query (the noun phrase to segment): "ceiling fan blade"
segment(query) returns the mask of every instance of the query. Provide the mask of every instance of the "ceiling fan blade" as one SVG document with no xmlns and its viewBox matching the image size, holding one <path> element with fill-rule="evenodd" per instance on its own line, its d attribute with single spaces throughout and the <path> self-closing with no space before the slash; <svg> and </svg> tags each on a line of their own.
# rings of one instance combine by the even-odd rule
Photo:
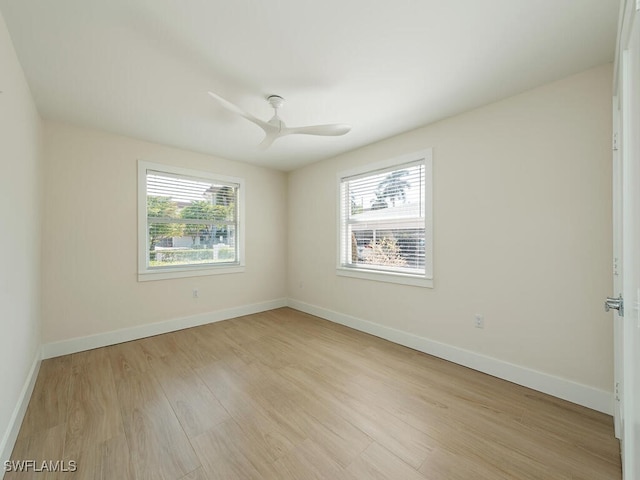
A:
<svg viewBox="0 0 640 480">
<path fill-rule="evenodd" d="M 302 134 L 326 136 L 338 136 L 346 134 L 351 130 L 351 126 L 346 124 L 334 124 L 307 126 L 288 128 L 278 115 L 278 111 L 285 99 L 277 95 L 272 95 L 267 99 L 275 112 L 273 118 L 267 122 L 260 119 L 245 111 L 236 105 L 217 94 L 210 91 L 207 93 L 222 105 L 226 109 L 246 119 L 255 124 L 264 130 L 265 136 L 263 140 L 259 145 L 260 150 L 264 150 L 270 147 L 276 139 L 282 136 L 292 134 Z"/>
<path fill-rule="evenodd" d="M 322 125 L 298 127 L 293 127 L 287 128 L 286 134 L 304 134 L 326 136 L 338 136 L 346 134 L 351 130 L 351 126 L 346 124 L 330 124 L 328 125 Z"/>
<path fill-rule="evenodd" d="M 278 132 L 268 132 L 263 140 L 259 145 L 258 148 L 261 150 L 265 150 L 271 146 L 275 140 L 281 136 L 283 135 Z"/>
<path fill-rule="evenodd" d="M 222 106 L 228 110 L 241 116 L 262 128 L 268 135 L 270 132 L 277 131 L 276 127 L 258 118 L 243 110 L 239 107 L 220 96 L 214 93 L 209 91 L 208 94 L 213 98 L 219 102 Z"/>
</svg>

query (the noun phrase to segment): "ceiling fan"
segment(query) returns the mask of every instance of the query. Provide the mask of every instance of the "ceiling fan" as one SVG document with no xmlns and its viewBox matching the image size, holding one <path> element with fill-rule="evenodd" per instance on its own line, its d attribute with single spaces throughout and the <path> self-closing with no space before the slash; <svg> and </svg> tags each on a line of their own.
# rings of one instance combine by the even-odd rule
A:
<svg viewBox="0 0 640 480">
<path fill-rule="evenodd" d="M 259 146 L 262 149 L 267 149 L 278 138 L 286 135 L 295 134 L 302 134 L 326 136 L 338 136 L 346 134 L 351 130 L 351 126 L 346 124 L 333 124 L 297 127 L 287 127 L 283 120 L 278 116 L 278 109 L 284 104 L 284 98 L 277 95 L 270 95 L 267 100 L 274 110 L 274 116 L 267 122 L 260 119 L 246 112 L 239 107 L 220 96 L 212 92 L 208 92 L 210 96 L 217 100 L 221 105 L 230 111 L 239 115 L 262 128 L 265 132 L 265 137 Z"/>
</svg>

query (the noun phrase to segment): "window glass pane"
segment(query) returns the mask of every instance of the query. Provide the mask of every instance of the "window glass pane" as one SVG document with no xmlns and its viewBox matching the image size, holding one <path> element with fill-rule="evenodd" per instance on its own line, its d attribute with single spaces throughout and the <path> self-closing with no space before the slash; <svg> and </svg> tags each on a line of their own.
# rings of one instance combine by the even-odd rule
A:
<svg viewBox="0 0 640 480">
<path fill-rule="evenodd" d="M 351 228 L 352 250 L 351 266 L 373 267 L 392 270 L 400 268 L 404 271 L 409 270 L 424 271 L 425 261 L 425 233 L 424 228 L 408 229 L 390 229 L 357 230 Z"/>
<path fill-rule="evenodd" d="M 424 215 L 424 164 L 417 164 L 399 168 L 389 171 L 375 172 L 367 176 L 360 176 L 354 179 L 347 179 L 350 205 L 349 206 L 348 215 L 351 220 L 358 221 L 380 218 L 407 217 L 419 217 Z"/>
<path fill-rule="evenodd" d="M 155 238 L 151 235 L 152 231 L 165 231 L 169 227 L 182 232 L 181 234 L 159 238 L 149 251 L 149 267 L 160 267 L 233 263 L 237 259 L 235 236 L 235 226 L 231 225 L 211 224 L 189 224 L 179 223 L 165 224 L 149 223 L 150 238 Z"/>
</svg>

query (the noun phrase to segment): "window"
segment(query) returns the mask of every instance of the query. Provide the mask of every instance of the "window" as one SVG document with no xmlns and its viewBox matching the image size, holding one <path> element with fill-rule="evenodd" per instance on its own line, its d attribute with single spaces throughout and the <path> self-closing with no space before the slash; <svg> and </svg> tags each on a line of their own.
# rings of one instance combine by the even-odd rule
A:
<svg viewBox="0 0 640 480">
<path fill-rule="evenodd" d="M 340 174 L 339 179 L 340 193 L 339 206 L 340 214 L 338 275 L 342 275 L 390 282 L 432 287 L 432 207 L 431 203 L 432 173 L 431 149 L 363 168 Z"/>
<path fill-rule="evenodd" d="M 243 196 L 244 192 L 242 179 L 221 176 L 208 173 L 139 161 L 139 281 L 243 271 L 243 233 L 242 228 Z"/>
</svg>

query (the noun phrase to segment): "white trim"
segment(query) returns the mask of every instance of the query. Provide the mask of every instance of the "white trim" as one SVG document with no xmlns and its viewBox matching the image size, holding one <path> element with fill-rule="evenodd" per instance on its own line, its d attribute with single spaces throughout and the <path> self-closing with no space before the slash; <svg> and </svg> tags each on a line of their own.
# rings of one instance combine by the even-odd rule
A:
<svg viewBox="0 0 640 480">
<path fill-rule="evenodd" d="M 179 267 L 174 270 L 169 270 L 169 267 L 160 271 L 148 271 L 144 273 L 138 273 L 138 282 L 162 280 L 176 278 L 181 278 L 212 275 L 223 274 L 243 273 L 245 270 L 245 266 L 237 266 L 227 265 L 227 266 L 199 268 L 200 267 L 179 268 Z"/>
<path fill-rule="evenodd" d="M 42 347 L 42 357 L 45 359 L 125 342 L 197 326 L 261 312 L 287 306 L 287 299 L 283 298 L 269 301 L 189 316 L 107 332 L 45 344 Z"/>
<path fill-rule="evenodd" d="M 40 347 L 37 351 L 33 362 L 24 384 L 17 403 L 15 407 L 4 435 L 0 444 L 0 458 L 1 464 L 10 459 L 13 449 L 31 397 L 39 371 L 41 363 L 41 351 Z"/>
<path fill-rule="evenodd" d="M 511 382 L 611 415 L 613 411 L 613 394 L 609 392 L 501 360 L 415 335 L 407 332 L 327 309 L 290 298 L 287 305 L 295 309 L 396 343 Z"/>
<path fill-rule="evenodd" d="M 336 274 L 340 276 L 363 279 L 382 282 L 393 283 L 415 286 L 429 288 L 434 288 L 433 279 L 417 275 L 404 274 L 395 272 L 378 272 L 371 270 L 367 270 L 360 268 L 351 268 L 339 266 L 336 270 Z"/>
<path fill-rule="evenodd" d="M 424 160 L 432 159 L 432 147 L 427 148 L 410 153 L 379 161 L 366 164 L 342 171 L 337 174 L 338 183 L 343 179 L 369 173 L 373 174 L 377 171 L 383 171 L 399 165 L 411 163 L 417 164 Z"/>
<path fill-rule="evenodd" d="M 245 182 L 243 178 L 220 175 L 212 172 L 183 168 L 172 165 L 149 162 L 138 159 L 138 190 L 137 194 L 138 228 L 138 281 L 164 280 L 165 279 L 244 272 L 245 262 Z M 146 180 L 148 170 L 163 172 L 196 178 L 200 178 L 239 185 L 236 210 L 238 251 L 238 263 L 217 266 L 213 265 L 200 265 L 179 267 L 155 268 L 149 268 L 147 264 L 147 246 L 148 242 L 147 235 L 147 215 Z"/>
</svg>

